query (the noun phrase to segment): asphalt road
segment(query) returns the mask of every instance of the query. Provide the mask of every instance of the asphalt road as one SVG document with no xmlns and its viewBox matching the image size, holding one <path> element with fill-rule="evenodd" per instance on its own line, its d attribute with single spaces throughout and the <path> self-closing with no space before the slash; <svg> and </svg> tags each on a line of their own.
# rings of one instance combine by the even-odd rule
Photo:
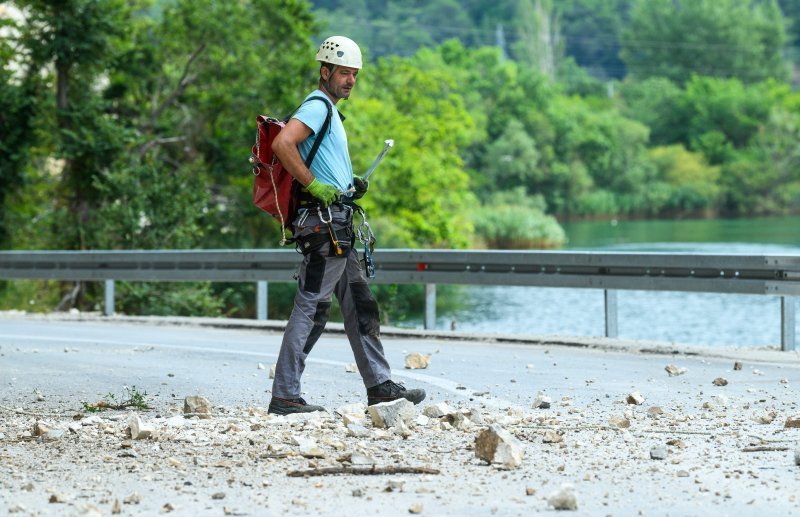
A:
<svg viewBox="0 0 800 517">
<path fill-rule="evenodd" d="M 383 339 L 395 380 L 427 390 L 428 398 L 421 406 L 446 401 L 453 406 L 475 408 L 487 414 L 526 414 L 528 424 L 555 422 L 565 440 L 560 450 L 542 442 L 534 424 L 518 430 L 517 436 L 527 437 L 525 468 L 513 473 L 484 469 L 470 482 L 469 473 L 478 468 L 470 450 L 465 451 L 447 479 L 448 498 L 423 492 L 407 492 L 351 500 L 348 477 L 330 478 L 331 498 L 349 496 L 341 504 L 312 511 L 306 506 L 272 506 L 269 512 L 243 499 L 238 504 L 242 514 L 323 513 L 358 513 L 359 509 L 385 515 L 407 515 L 414 500 L 424 501 L 424 515 L 494 514 L 517 515 L 552 511 L 544 496 L 560 482 L 572 482 L 578 489 L 580 515 L 800 515 L 800 502 L 796 497 L 800 471 L 792 456 L 800 440 L 800 429 L 784 429 L 785 419 L 799 416 L 796 386 L 800 385 L 800 361 L 797 354 L 747 350 L 715 351 L 716 357 L 697 350 L 682 353 L 643 353 L 626 345 L 601 347 L 501 343 L 478 340 L 445 340 L 408 336 Z M 149 397 L 155 413 L 169 406 L 181 405 L 185 396 L 200 394 L 220 408 L 266 407 L 270 398 L 268 370 L 277 357 L 281 333 L 262 328 L 230 329 L 186 325 L 144 324 L 125 321 L 75 321 L 7 315 L 0 319 L 0 425 L 0 463 L 16 461 L 26 445 L 13 438 L 10 420 L 35 412 L 79 413 L 83 406 L 132 386 Z M 344 371 L 354 361 L 345 337 L 325 333 L 312 352 L 303 379 L 304 398 L 328 408 L 367 400 L 359 375 Z M 57 515 L 74 513 L 75 507 L 57 507 L 21 488 L 20 475 L 0 474 L 0 511 L 12 509 L 21 500 L 27 511 Z M 669 438 L 682 439 L 686 446 L 670 450 L 671 462 L 655 462 L 647 457 L 651 446 L 662 444 Z M 423 370 L 404 369 L 404 358 L 409 351 L 431 354 L 430 366 Z M 610 417 L 627 413 L 632 422 L 630 430 L 601 431 L 580 427 L 607 426 Z M 555 401 L 546 421 L 530 404 L 539 389 Z M 182 503 L 186 514 L 222 515 L 222 508 Z M 624 404 L 625 397 L 636 390 L 647 400 L 641 407 Z M 663 408 L 670 420 L 650 420 L 646 411 L 655 406 Z M 688 369 L 684 375 L 670 377 L 663 369 L 672 363 Z M 774 422 L 757 425 L 753 417 L 774 412 Z M 123 485 L 130 481 L 123 470 L 107 481 Z M 124 514 L 145 514 L 154 509 L 125 507 Z M 711 380 L 722 377 L 729 381 L 726 386 L 715 386 Z M 452 483 L 462 475 L 463 494 Z M 525 489 L 533 486 L 538 495 L 526 498 Z M 491 489 L 479 491 L 470 488 L 472 482 Z M 737 358 L 744 362 L 741 370 L 732 369 Z M 756 445 L 770 450 L 745 452 Z"/>
</svg>

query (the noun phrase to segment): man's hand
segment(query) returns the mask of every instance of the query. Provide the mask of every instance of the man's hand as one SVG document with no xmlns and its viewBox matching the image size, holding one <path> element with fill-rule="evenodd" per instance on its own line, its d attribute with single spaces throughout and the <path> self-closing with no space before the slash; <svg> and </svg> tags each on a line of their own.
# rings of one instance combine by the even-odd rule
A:
<svg viewBox="0 0 800 517">
<path fill-rule="evenodd" d="M 368 189 L 369 185 L 368 181 L 358 176 L 353 176 L 353 182 L 355 190 L 353 195 L 353 199 L 356 200 L 362 198 L 366 193 Z"/>
<path fill-rule="evenodd" d="M 339 196 L 338 190 L 333 186 L 320 182 L 315 178 L 306 188 L 312 195 L 321 201 L 325 208 L 335 202 Z"/>
</svg>

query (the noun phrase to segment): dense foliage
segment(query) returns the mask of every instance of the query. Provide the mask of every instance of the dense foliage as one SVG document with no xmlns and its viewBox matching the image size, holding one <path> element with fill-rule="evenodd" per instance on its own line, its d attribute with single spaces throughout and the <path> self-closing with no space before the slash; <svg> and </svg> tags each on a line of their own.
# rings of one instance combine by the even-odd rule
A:
<svg viewBox="0 0 800 517">
<path fill-rule="evenodd" d="M 403 2 L 384 0 L 243 0 L 231 3 L 209 0 L 18 0 L 0 5 L 0 247 L 7 249 L 249 248 L 278 246 L 278 226 L 251 205 L 248 159 L 255 114 L 285 115 L 316 82 L 315 47 L 326 34 L 345 33 L 362 44 L 367 62 L 351 100 L 342 103 L 355 170 L 365 170 L 388 137 L 397 143 L 372 180 L 363 204 L 383 247 L 558 247 L 566 238 L 556 219 L 586 217 L 652 217 L 778 214 L 800 212 L 800 100 L 791 83 L 800 25 L 800 2 L 793 0 L 494 0 L 418 0 Z M 251 310 L 249 286 L 178 285 L 155 289 L 132 284 L 121 287 L 120 308 L 133 312 L 244 313 Z M 0 292 L 0 306 L 14 306 L 16 298 L 47 305 L 94 307 L 99 299 L 90 287 L 18 285 Z M 383 302 L 404 306 L 398 289 L 386 288 Z M 278 287 L 270 296 L 290 296 Z"/>
</svg>

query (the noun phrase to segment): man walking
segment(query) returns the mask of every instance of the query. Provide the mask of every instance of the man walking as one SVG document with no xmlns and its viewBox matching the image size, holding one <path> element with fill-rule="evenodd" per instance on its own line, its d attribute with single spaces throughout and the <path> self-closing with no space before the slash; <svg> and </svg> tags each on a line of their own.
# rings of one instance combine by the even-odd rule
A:
<svg viewBox="0 0 800 517">
<path fill-rule="evenodd" d="M 391 380 L 391 373 L 379 336 L 380 330 L 378 306 L 368 286 L 354 243 L 353 219 L 354 210 L 349 202 L 364 196 L 369 184 L 353 174 L 342 117 L 335 106 L 340 100 L 349 98 L 362 65 L 361 52 L 356 43 L 344 36 L 331 36 L 323 42 L 315 58 L 320 62 L 318 89 L 308 96 L 273 142 L 272 149 L 286 169 L 304 188 L 300 189 L 298 214 L 293 222 L 294 236 L 303 254 L 294 306 L 283 339 L 274 377 L 269 413 L 284 414 L 325 410 L 320 406 L 309 404 L 301 397 L 300 379 L 309 353 L 320 336 L 329 317 L 332 293 L 336 295 L 343 313 L 345 330 L 366 389 L 369 405 L 404 398 L 416 404 L 426 397 L 423 389 L 407 389 Z"/>
</svg>

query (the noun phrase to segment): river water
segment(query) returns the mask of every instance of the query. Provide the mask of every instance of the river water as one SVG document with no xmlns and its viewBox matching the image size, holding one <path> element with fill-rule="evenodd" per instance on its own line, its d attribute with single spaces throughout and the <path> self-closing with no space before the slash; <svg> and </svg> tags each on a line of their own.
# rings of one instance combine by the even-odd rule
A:
<svg viewBox="0 0 800 517">
<path fill-rule="evenodd" d="M 619 337 L 711 346 L 780 346 L 780 298 L 773 296 L 704 294 L 700 293 L 634 291 L 619 290 L 618 295 Z M 800 255 L 800 217 L 722 220 L 638 221 L 615 221 L 568 223 L 563 225 L 569 238 L 568 250 L 594 251 L 669 252 Z M 456 309 L 437 308 L 437 329 L 448 329 L 455 325 L 456 330 L 494 333 L 604 336 L 604 313 L 602 290 L 492 286 L 464 286 L 459 288 L 460 307 Z M 407 322 L 421 328 L 420 320 Z M 800 322 L 799 304 L 796 320 Z"/>
</svg>

